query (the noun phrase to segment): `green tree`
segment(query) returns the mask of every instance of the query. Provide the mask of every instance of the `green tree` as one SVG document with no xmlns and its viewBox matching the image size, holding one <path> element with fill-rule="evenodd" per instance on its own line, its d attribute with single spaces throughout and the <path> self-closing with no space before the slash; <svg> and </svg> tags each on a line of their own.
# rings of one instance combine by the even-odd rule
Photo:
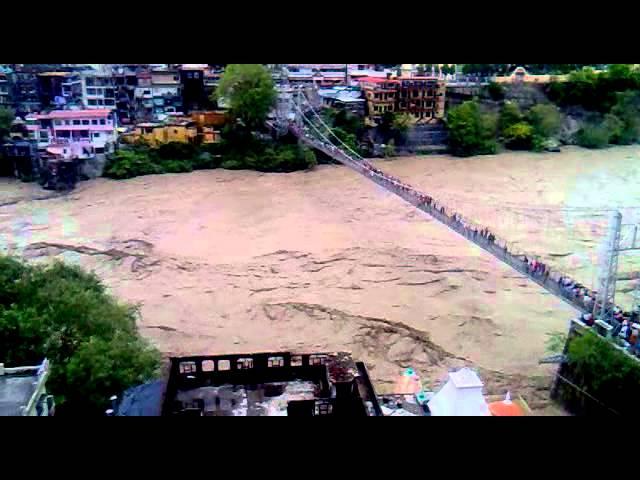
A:
<svg viewBox="0 0 640 480">
<path fill-rule="evenodd" d="M 4 107 L 0 107 L 0 140 L 1 140 L 8 136 L 12 125 L 12 123 L 15 119 L 15 113 L 12 109 Z"/>
<path fill-rule="evenodd" d="M 244 126 L 251 130 L 262 126 L 273 106 L 276 99 L 276 93 L 271 75 L 263 65 L 257 64 L 229 64 L 226 69 L 221 79 L 217 90 L 215 94 L 216 98 L 223 98 L 229 103 L 232 116 L 241 121 Z"/>
<path fill-rule="evenodd" d="M 160 354 L 139 336 L 136 327 L 137 310 L 134 306 L 121 303 L 107 293 L 105 288 L 95 274 L 58 262 L 48 266 L 31 266 L 6 257 L 0 257 L 0 351 L 6 364 L 12 366 L 34 364 L 46 357 L 51 361 L 52 367 L 48 387 L 55 396 L 61 414 L 102 414 L 111 395 L 155 377 L 160 363 Z"/>
<path fill-rule="evenodd" d="M 476 101 L 467 101 L 456 107 L 451 108 L 448 113 L 446 122 L 449 134 L 449 145 L 453 154 L 459 156 L 467 156 L 479 154 L 486 154 L 495 153 L 497 146 L 495 139 L 496 131 L 496 121 L 495 117 L 482 111 L 479 105 Z"/>
<path fill-rule="evenodd" d="M 574 338 L 569 342 L 568 355 L 571 381 L 586 391 L 600 402 L 623 415 L 632 415 L 637 409 L 637 403 L 640 398 L 640 368 L 637 361 L 615 347 L 608 341 L 591 331 L 587 331 L 581 335 Z M 576 392 L 572 389 L 567 389 L 571 394 Z"/>
</svg>

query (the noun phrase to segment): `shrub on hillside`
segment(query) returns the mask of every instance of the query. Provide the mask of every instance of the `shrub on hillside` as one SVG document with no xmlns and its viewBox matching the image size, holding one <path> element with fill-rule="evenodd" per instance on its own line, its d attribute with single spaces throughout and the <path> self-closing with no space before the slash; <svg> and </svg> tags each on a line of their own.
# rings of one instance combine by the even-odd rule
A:
<svg viewBox="0 0 640 480">
<path fill-rule="evenodd" d="M 109 397 L 155 376 L 160 362 L 159 353 L 138 336 L 135 323 L 137 310 L 132 306 L 120 303 L 108 294 L 95 274 L 85 272 L 79 268 L 58 263 L 48 266 L 28 266 L 10 258 L 0 257 L 0 336 L 0 351 L 7 366 L 31 365 L 47 357 L 52 365 L 48 388 L 56 397 L 60 414 L 102 414 L 108 403 Z"/>
<path fill-rule="evenodd" d="M 504 87 L 500 84 L 495 82 L 491 82 L 487 87 L 487 92 L 492 100 L 497 101 L 504 100 L 506 92 Z"/>
<path fill-rule="evenodd" d="M 590 124 L 590 123 L 582 126 L 576 134 L 576 143 L 580 146 L 593 149 L 602 148 L 606 147 L 609 143 L 612 133 L 610 130 L 612 127 L 603 123 L 599 124 Z"/>
<path fill-rule="evenodd" d="M 116 179 L 126 179 L 144 175 L 163 173 L 161 168 L 157 161 L 152 156 L 147 153 L 139 153 L 134 150 L 129 150 L 121 149 L 108 157 L 103 174 L 106 177 Z"/>
<path fill-rule="evenodd" d="M 544 138 L 544 139 L 553 137 L 559 134 L 562 124 L 563 118 L 561 113 L 556 106 L 549 104 L 537 104 L 530 109 L 527 114 L 527 119 L 529 123 L 533 128 L 534 135 Z"/>
<path fill-rule="evenodd" d="M 640 367 L 637 361 L 611 345 L 611 343 L 592 332 L 588 331 L 582 335 L 570 341 L 568 351 L 568 359 L 572 381 L 588 392 L 593 397 L 606 406 L 614 409 L 622 415 L 633 414 L 637 408 L 637 402 L 640 397 Z M 567 393 L 571 392 L 577 394 L 576 389 L 567 389 Z"/>
<path fill-rule="evenodd" d="M 533 143 L 533 127 L 525 122 L 520 122 L 507 127 L 503 133 L 503 137 L 507 148 L 515 150 L 531 150 Z"/>
<path fill-rule="evenodd" d="M 501 108 L 499 113 L 498 120 L 498 130 L 502 136 L 505 132 L 505 131 L 511 127 L 523 121 L 523 116 L 521 111 L 517 103 L 511 102 L 506 102 Z"/>
<path fill-rule="evenodd" d="M 447 117 L 447 125 L 449 136 L 449 144 L 452 154 L 459 156 L 469 156 L 479 154 L 487 154 L 496 153 L 497 145 L 495 138 L 496 134 L 496 117 L 482 111 L 478 103 L 474 101 L 463 102 L 460 106 L 450 108 Z"/>
<path fill-rule="evenodd" d="M 631 144 L 637 142 L 640 138 L 640 91 L 628 91 L 619 93 L 616 98 L 616 103 L 611 110 L 611 114 L 615 116 L 620 122 L 619 130 L 611 139 L 611 143 L 624 144 Z"/>
</svg>

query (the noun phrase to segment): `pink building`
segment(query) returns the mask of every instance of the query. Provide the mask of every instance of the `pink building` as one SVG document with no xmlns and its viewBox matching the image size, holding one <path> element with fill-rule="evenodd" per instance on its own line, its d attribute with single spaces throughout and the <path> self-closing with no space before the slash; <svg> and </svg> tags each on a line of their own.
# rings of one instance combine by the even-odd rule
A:
<svg viewBox="0 0 640 480">
<path fill-rule="evenodd" d="M 44 114 L 35 114 L 29 115 L 25 118 L 30 138 L 37 140 L 39 148 L 43 149 L 51 145 L 66 145 L 75 144 L 94 153 L 108 153 L 112 149 L 116 139 L 116 127 L 112 111 L 107 109 L 95 109 L 93 110 L 62 110 L 54 111 Z"/>
</svg>

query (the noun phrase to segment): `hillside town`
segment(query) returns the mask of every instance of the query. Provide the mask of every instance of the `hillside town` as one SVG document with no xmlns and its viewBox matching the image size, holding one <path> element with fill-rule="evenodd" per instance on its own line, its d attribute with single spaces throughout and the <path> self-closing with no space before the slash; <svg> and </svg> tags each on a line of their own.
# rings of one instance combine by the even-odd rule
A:
<svg viewBox="0 0 640 480">
<path fill-rule="evenodd" d="M 640 139 L 640 65 L 517 64 L 1 64 L 0 69 L 0 332 L 0 415 L 23 416 L 453 416 L 616 415 L 627 414 L 640 394 L 640 267 L 631 254 L 640 249 L 634 164 Z"/>
<path fill-rule="evenodd" d="M 14 115 L 7 140 L 2 146 L 4 172 L 23 178 L 39 177 L 46 188 L 60 188 L 73 183 L 73 171 L 80 170 L 80 177 L 93 178 L 101 174 L 107 156 L 124 144 L 143 142 L 153 145 L 175 142 L 197 145 L 218 144 L 221 140 L 221 132 L 229 120 L 225 100 L 214 95 L 226 65 L 197 64 L 65 65 L 0 65 L 0 108 L 8 108 Z M 413 153 L 446 151 L 447 133 L 443 123 L 447 106 L 472 97 L 491 80 L 501 84 L 544 83 L 563 78 L 559 76 L 529 74 L 523 67 L 514 68 L 510 75 L 493 77 L 465 75 L 461 66 L 404 64 L 391 68 L 376 64 L 290 64 L 286 65 L 267 65 L 281 98 L 300 89 L 310 90 L 324 109 L 347 112 L 368 131 L 357 140 L 374 154 L 387 151 Z M 404 119 L 407 134 L 402 144 L 379 133 L 391 117 Z M 72 180 L 56 182 L 59 175 Z"/>
</svg>

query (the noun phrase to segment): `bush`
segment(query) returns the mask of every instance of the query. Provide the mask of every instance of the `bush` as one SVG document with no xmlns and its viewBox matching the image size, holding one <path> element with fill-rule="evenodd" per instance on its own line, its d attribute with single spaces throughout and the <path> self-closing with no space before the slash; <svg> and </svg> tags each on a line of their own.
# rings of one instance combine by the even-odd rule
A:
<svg viewBox="0 0 640 480">
<path fill-rule="evenodd" d="M 0 265 L 4 267 L 0 281 L 0 350 L 8 366 L 31 365 L 47 357 L 51 362 L 51 374 L 48 384 L 50 391 L 55 395 L 60 414 L 90 414 L 101 415 L 108 404 L 108 397 L 156 376 L 161 356 L 138 335 L 135 323 L 137 311 L 132 305 L 122 304 L 106 293 L 104 286 L 94 274 L 85 272 L 78 267 L 68 266 L 58 262 L 50 266 L 29 266 L 1 256 Z"/>
<path fill-rule="evenodd" d="M 496 132 L 496 121 L 495 117 L 489 114 L 482 112 L 477 102 L 473 101 L 469 101 L 449 110 L 447 117 L 447 125 L 449 133 L 449 145 L 453 154 L 459 156 L 467 156 L 481 154 L 488 154 L 495 153 L 497 146 L 495 138 Z"/>
<path fill-rule="evenodd" d="M 305 164 L 306 164 L 308 169 L 313 169 L 318 163 L 316 155 L 314 151 L 308 148 L 304 148 L 303 151 L 303 155 Z"/>
<path fill-rule="evenodd" d="M 640 138 L 640 91 L 628 91 L 619 93 L 616 98 L 616 103 L 611 110 L 611 114 L 615 116 L 620 122 L 618 129 L 611 139 L 611 143 L 624 144 L 631 144 L 637 142 Z"/>
<path fill-rule="evenodd" d="M 384 150 L 384 154 L 385 158 L 393 157 L 396 154 L 395 143 L 393 139 L 392 139 L 385 145 Z"/>
<path fill-rule="evenodd" d="M 505 97 L 505 88 L 501 85 L 495 82 L 491 82 L 487 87 L 487 92 L 492 100 L 497 101 L 503 100 Z"/>
<path fill-rule="evenodd" d="M 582 147 L 594 149 L 606 147 L 609 143 L 611 137 L 611 133 L 608 126 L 604 124 L 599 125 L 591 124 L 585 124 L 576 134 L 576 143 Z"/>
<path fill-rule="evenodd" d="M 139 153 L 134 150 L 126 150 L 122 149 L 109 156 L 106 163 L 103 175 L 106 177 L 116 179 L 126 179 L 144 175 L 163 173 L 162 169 L 158 163 L 147 153 Z"/>
<path fill-rule="evenodd" d="M 523 116 L 518 105 L 512 102 L 506 102 L 502 107 L 499 114 L 498 121 L 498 129 L 501 135 L 504 135 L 505 131 L 514 125 L 523 122 Z"/>
<path fill-rule="evenodd" d="M 504 135 L 505 145 L 509 148 L 515 150 L 528 150 L 532 148 L 533 143 L 533 127 L 525 122 L 520 122 L 506 128 L 503 134 Z"/>
<path fill-rule="evenodd" d="M 541 137 L 544 139 L 552 137 L 558 134 L 562 125 L 562 114 L 556 106 L 549 104 L 537 104 L 530 109 L 527 114 L 528 121 L 533 128 L 534 135 Z"/>
<path fill-rule="evenodd" d="M 568 351 L 568 361 L 573 382 L 604 404 L 624 415 L 635 413 L 637 402 L 640 398 L 640 367 L 638 362 L 613 346 L 593 332 L 587 331 L 582 335 L 574 338 L 570 341 Z"/>
</svg>

